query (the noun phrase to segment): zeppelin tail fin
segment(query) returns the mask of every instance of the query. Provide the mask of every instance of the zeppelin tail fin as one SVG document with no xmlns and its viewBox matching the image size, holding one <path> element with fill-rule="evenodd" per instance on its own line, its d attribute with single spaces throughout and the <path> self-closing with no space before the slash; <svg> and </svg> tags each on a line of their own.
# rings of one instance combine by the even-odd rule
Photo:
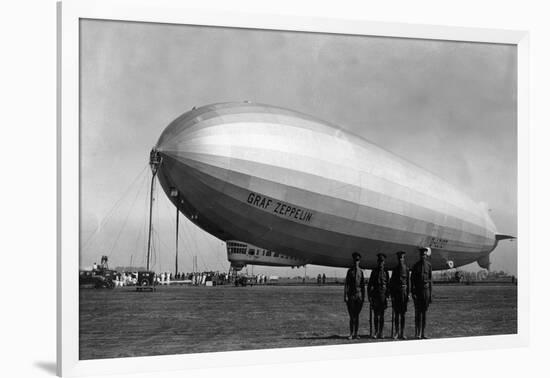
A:
<svg viewBox="0 0 550 378">
<path fill-rule="evenodd" d="M 490 262 L 490 257 L 489 253 L 488 253 L 477 260 L 478 264 L 480 267 L 485 269 L 490 270 L 491 260 Z M 517 237 L 509 235 L 503 234 L 497 234 L 499 233 L 495 234 L 495 243 L 493 247 L 493 251 L 497 245 L 499 241 L 504 240 L 513 240 L 517 239 Z"/>
<path fill-rule="evenodd" d="M 497 242 L 503 240 L 504 240 L 511 239 L 509 240 L 517 239 L 517 237 L 509 235 L 501 234 L 495 234 L 495 238 Z"/>
</svg>

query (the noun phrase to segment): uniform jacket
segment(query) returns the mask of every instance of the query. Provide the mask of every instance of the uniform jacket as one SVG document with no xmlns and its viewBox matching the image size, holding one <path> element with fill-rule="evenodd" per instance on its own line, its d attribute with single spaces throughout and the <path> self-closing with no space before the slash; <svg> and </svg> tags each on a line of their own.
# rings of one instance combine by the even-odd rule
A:
<svg viewBox="0 0 550 378">
<path fill-rule="evenodd" d="M 397 265 L 392 271 L 392 275 L 390 281 L 390 292 L 395 295 L 400 293 L 401 288 L 405 287 L 407 296 L 409 295 L 410 291 L 410 273 L 409 269 L 407 265 L 402 266 L 401 264 L 397 264 Z"/>
<path fill-rule="evenodd" d="M 432 268 L 430 263 L 426 260 L 421 260 L 415 263 L 411 271 L 411 290 L 414 296 L 423 292 L 424 289 L 429 289 L 429 296 L 431 299 L 432 283 Z"/>
<path fill-rule="evenodd" d="M 365 283 L 363 271 L 360 269 L 357 271 L 355 266 L 348 270 L 346 277 L 344 290 L 345 292 L 345 297 L 349 299 L 356 299 L 358 298 L 364 300 L 365 296 Z M 357 279 L 356 273 L 360 274 L 359 275 L 359 279 Z"/>
<path fill-rule="evenodd" d="M 370 298 L 375 294 L 382 294 L 387 297 L 390 295 L 389 288 L 389 274 L 387 270 L 382 270 L 377 267 L 373 271 L 372 269 L 371 275 L 368 282 L 367 291 Z"/>
</svg>

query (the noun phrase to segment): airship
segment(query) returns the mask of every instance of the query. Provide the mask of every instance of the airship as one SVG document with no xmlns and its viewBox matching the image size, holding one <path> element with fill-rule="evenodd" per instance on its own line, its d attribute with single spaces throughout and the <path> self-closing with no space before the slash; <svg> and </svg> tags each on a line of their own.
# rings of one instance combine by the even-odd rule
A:
<svg viewBox="0 0 550 378">
<path fill-rule="evenodd" d="M 433 269 L 449 269 L 477 261 L 481 267 L 489 268 L 489 256 L 500 240 L 514 238 L 497 232 L 486 207 L 476 202 L 436 175 L 340 127 L 303 113 L 275 106 L 246 102 L 212 104 L 194 108 L 178 117 L 165 128 L 150 154 L 150 164 L 163 190 L 180 212 L 205 231 L 224 241 L 241 242 L 293 257 L 301 263 L 338 267 L 350 267 L 352 252 L 357 251 L 362 254 L 361 268 L 368 269 L 375 267 L 378 253 L 391 255 L 401 250 L 415 257 L 420 247 L 428 248 Z"/>
</svg>

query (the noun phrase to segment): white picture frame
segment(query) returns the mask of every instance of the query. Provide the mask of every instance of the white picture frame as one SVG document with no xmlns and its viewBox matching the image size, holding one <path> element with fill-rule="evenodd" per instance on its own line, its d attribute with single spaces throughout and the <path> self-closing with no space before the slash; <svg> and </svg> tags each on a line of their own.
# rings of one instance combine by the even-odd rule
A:
<svg viewBox="0 0 550 378">
<path fill-rule="evenodd" d="M 244 13 L 186 9 L 179 6 L 177 1 L 164 1 L 160 3 L 144 0 L 129 2 L 114 0 L 109 2 L 66 1 L 58 5 L 58 161 L 58 203 L 57 320 L 57 372 L 63 376 L 73 376 L 181 370 L 203 367 L 245 366 L 251 363 L 258 364 L 286 363 L 407 354 L 423 352 L 459 351 L 524 346 L 528 344 L 529 324 L 529 277 L 528 212 L 527 208 L 528 194 L 528 58 L 529 40 L 527 32 L 517 31 L 374 22 L 351 20 L 294 17 L 255 13 L 254 18 Z M 299 348 L 145 357 L 120 358 L 82 361 L 78 359 L 79 295 L 78 288 L 79 208 L 79 22 L 81 18 L 234 27 L 333 33 L 510 44 L 517 46 L 518 69 L 518 275 L 521 279 L 518 284 L 518 330 L 517 335 L 490 336 L 394 343 L 343 345 L 308 348 Z"/>
</svg>

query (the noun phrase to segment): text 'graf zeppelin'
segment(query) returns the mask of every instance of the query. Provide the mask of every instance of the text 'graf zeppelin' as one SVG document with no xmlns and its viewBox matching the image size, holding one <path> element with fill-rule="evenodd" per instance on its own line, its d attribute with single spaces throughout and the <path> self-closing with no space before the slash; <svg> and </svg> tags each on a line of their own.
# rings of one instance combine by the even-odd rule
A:
<svg viewBox="0 0 550 378">
<path fill-rule="evenodd" d="M 310 222 L 313 214 L 309 211 L 283 202 L 273 199 L 251 192 L 250 192 L 247 198 L 247 203 L 254 206 L 286 217 L 295 219 L 304 222 Z"/>
</svg>

